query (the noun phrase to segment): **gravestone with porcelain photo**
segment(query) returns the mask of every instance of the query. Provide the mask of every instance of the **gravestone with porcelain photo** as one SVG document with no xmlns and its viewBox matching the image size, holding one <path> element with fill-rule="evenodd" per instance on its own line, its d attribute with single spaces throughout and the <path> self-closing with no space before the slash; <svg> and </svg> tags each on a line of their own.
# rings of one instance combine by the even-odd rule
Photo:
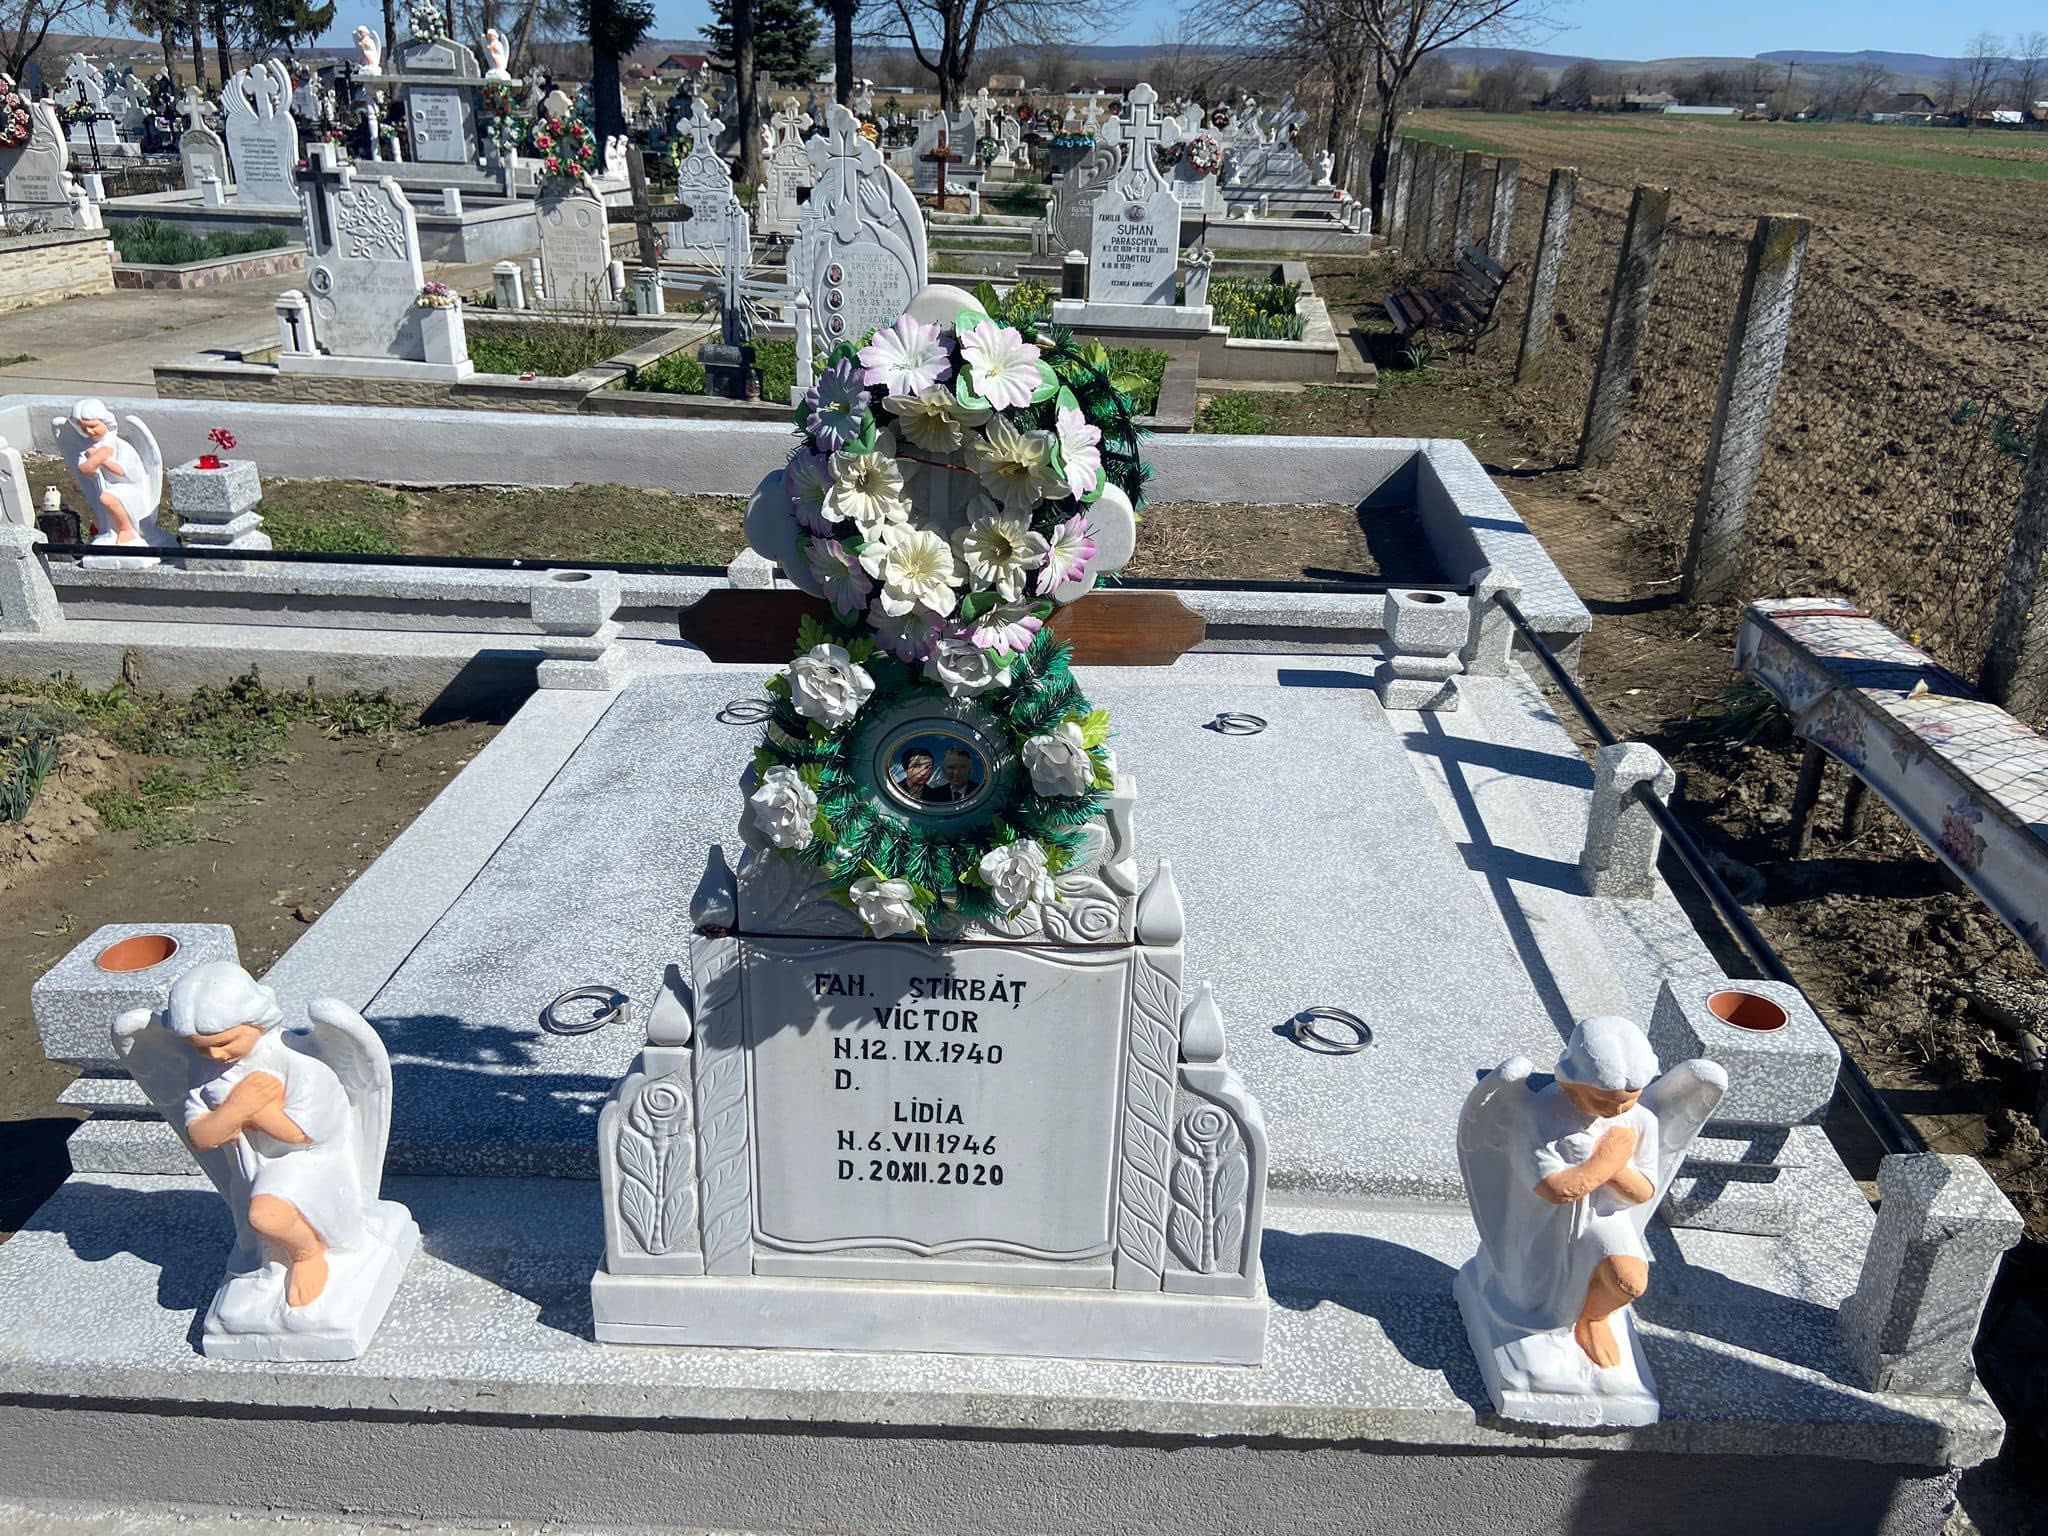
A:
<svg viewBox="0 0 2048 1536">
<path fill-rule="evenodd" d="M 611 290 L 608 211 L 602 200 L 583 185 L 558 182 L 544 190 L 536 206 L 545 306 L 584 309 L 614 303 L 618 297 Z"/>
<path fill-rule="evenodd" d="M 903 312 L 927 281 L 927 243 L 922 214 L 908 185 L 884 164 L 880 150 L 860 134 L 853 113 L 835 104 L 825 110 L 826 133 L 808 140 L 805 148 L 816 178 L 786 264 L 790 282 L 809 297 L 825 350 L 842 341 L 855 342 Z"/>
</svg>

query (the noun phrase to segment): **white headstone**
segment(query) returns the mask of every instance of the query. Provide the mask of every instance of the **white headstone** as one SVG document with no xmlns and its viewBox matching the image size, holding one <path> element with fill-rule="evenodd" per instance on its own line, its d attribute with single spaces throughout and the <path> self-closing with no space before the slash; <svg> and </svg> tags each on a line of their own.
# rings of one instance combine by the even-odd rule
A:
<svg viewBox="0 0 2048 1536">
<path fill-rule="evenodd" d="M 718 136 L 725 126 L 700 99 L 693 100 L 691 114 L 683 126 L 691 140 L 691 151 L 678 168 L 677 200 L 691 210 L 687 219 L 669 224 L 670 255 L 675 260 L 715 264 L 721 262 L 731 221 L 731 209 L 739 206 L 732 184 L 730 169 L 717 152 Z"/>
<path fill-rule="evenodd" d="M 224 188 L 230 183 L 228 155 L 220 137 L 209 128 L 198 126 L 189 129 L 180 136 L 179 145 L 183 185 L 189 190 L 200 190 L 209 175 Z"/>
<path fill-rule="evenodd" d="M 552 303 L 586 307 L 612 298 L 606 271 L 611 261 L 606 204 L 585 186 L 566 188 L 557 183 L 541 195 L 536 210 L 545 293 Z"/>
<path fill-rule="evenodd" d="M 76 208 L 82 200 L 81 190 L 67 169 L 71 152 L 55 107 L 50 101 L 30 102 L 31 130 L 28 142 L 18 148 L 0 151 L 0 182 L 7 211 L 33 215 L 54 229 L 78 228 L 82 222 Z"/>
<path fill-rule="evenodd" d="M 424 282 L 414 210 L 401 189 L 389 177 L 362 184 L 331 143 L 311 146 L 306 177 L 297 187 L 308 248 L 307 281 L 316 342 L 333 355 L 424 361 L 416 299 Z"/>
<path fill-rule="evenodd" d="M 775 143 L 764 165 L 764 177 L 754 209 L 754 228 L 762 234 L 794 235 L 801 212 L 800 193 L 812 184 L 812 172 L 801 135 L 812 123 L 792 97 L 771 119 Z"/>
<path fill-rule="evenodd" d="M 1090 245 L 1089 300 L 1098 303 L 1174 305 L 1176 299 L 1181 205 L 1154 162 L 1154 146 L 1176 142 L 1180 126 L 1170 119 L 1162 123 L 1155 114 L 1156 92 L 1143 82 L 1131 89 L 1123 117 L 1105 126 L 1102 138 L 1121 152 L 1124 163 L 1094 205 Z"/>
<path fill-rule="evenodd" d="M 787 262 L 791 282 L 809 294 L 826 349 L 895 320 L 925 286 L 927 275 L 926 235 L 920 211 L 910 190 L 884 163 L 879 149 L 858 133 L 858 120 L 836 103 L 826 110 L 826 133 L 807 142 L 806 151 L 817 178 Z"/>
<path fill-rule="evenodd" d="M 223 88 L 227 149 L 232 163 L 238 202 L 267 206 L 290 206 L 299 199 L 293 173 L 299 157 L 298 129 L 289 109 L 291 86 L 288 73 L 280 62 L 268 61 L 234 73 Z"/>
</svg>

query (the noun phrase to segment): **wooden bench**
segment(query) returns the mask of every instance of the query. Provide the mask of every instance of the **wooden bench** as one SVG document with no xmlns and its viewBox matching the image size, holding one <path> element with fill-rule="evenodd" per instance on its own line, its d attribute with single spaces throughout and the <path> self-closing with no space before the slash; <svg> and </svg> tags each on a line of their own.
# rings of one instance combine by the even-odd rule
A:
<svg viewBox="0 0 2048 1536">
<path fill-rule="evenodd" d="M 1462 252 L 1455 267 L 1435 273 L 1433 282 L 1398 288 L 1383 303 L 1400 338 L 1412 347 L 1417 336 L 1432 330 L 1458 335 L 1468 351 L 1496 324 L 1498 302 L 1514 269 L 1497 264 L 1480 246 L 1470 245 Z"/>
</svg>

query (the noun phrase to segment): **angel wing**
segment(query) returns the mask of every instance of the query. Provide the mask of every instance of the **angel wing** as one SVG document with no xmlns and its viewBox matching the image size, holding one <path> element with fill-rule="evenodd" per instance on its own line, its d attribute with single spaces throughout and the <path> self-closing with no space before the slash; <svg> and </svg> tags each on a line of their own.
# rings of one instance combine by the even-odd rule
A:
<svg viewBox="0 0 2048 1536">
<path fill-rule="evenodd" d="M 147 473 L 151 506 L 159 506 L 162 500 L 164 477 L 164 463 L 159 446 L 148 426 L 138 417 L 131 415 L 126 418 L 126 425 Z"/>
<path fill-rule="evenodd" d="M 325 1063 L 338 1077 L 357 1116 L 358 1134 L 356 1141 L 361 1189 L 373 1200 L 380 1188 L 389 1131 L 392 1094 L 392 1076 L 388 1054 L 378 1034 L 356 1010 L 338 999 L 322 998 L 308 1004 L 309 1026 L 287 1031 L 287 1042 L 294 1048 Z"/>
<path fill-rule="evenodd" d="M 1524 1194 L 1514 1165 L 1519 1162 L 1517 1151 L 1528 1135 L 1527 1081 L 1533 1069 L 1530 1060 L 1517 1055 L 1480 1079 L 1468 1096 L 1460 1116 L 1457 1138 L 1458 1158 L 1471 1212 L 1483 1246 L 1491 1252 L 1509 1251 L 1513 1246 L 1516 1208 Z"/>
<path fill-rule="evenodd" d="M 92 444 L 67 416 L 54 418 L 52 423 L 56 450 L 89 508 L 96 504 L 93 484 L 89 477 L 77 467 L 78 459 Z"/>
<path fill-rule="evenodd" d="M 1645 1090 L 1640 1103 L 1654 1115 L 1659 1125 L 1657 1178 L 1654 1197 L 1631 1210 L 1631 1216 L 1642 1229 L 1662 1200 L 1690 1146 L 1723 1097 L 1729 1080 L 1722 1066 L 1707 1059 L 1693 1059 L 1669 1068 Z"/>
<path fill-rule="evenodd" d="M 225 1146 L 203 1152 L 193 1147 L 185 1127 L 185 1100 L 191 1088 L 192 1053 L 163 1024 L 160 1016 L 146 1009 L 133 1009 L 120 1014 L 111 1029 L 115 1057 L 178 1136 L 234 1212 L 240 1227 L 244 1202 L 238 1195 L 236 1164 L 232 1152 Z"/>
</svg>

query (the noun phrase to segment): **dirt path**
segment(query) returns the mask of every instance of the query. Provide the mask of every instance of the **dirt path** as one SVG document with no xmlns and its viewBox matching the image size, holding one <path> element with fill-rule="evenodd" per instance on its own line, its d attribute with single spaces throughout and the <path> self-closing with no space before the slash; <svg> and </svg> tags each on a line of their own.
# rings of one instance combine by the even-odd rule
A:
<svg viewBox="0 0 2048 1536">
<path fill-rule="evenodd" d="M 190 813 L 197 840 L 168 847 L 138 848 L 135 833 L 92 830 L 78 845 L 60 846 L 10 885 L 0 903 L 0 1204 L 0 1238 L 15 1229 L 69 1171 L 62 1145 L 78 1116 L 55 1101 L 74 1073 L 44 1059 L 28 1004 L 32 982 L 102 923 L 150 919 L 228 923 L 235 929 L 243 962 L 260 975 L 495 733 L 495 725 L 465 721 L 374 740 L 330 739 L 309 725 L 292 729 L 289 760 L 252 769 L 247 794 L 198 806 Z M 141 776 L 143 761 L 115 757 L 105 764 L 110 781 Z"/>
</svg>

